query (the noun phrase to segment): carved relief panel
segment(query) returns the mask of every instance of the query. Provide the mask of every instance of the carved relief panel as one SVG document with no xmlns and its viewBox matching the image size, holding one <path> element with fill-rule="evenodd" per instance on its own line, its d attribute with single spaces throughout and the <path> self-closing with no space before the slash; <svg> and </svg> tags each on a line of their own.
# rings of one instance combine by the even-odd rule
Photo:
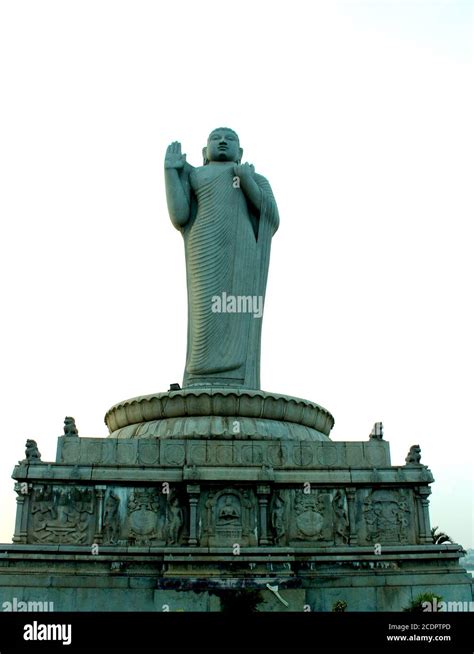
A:
<svg viewBox="0 0 474 654">
<path fill-rule="evenodd" d="M 202 529 L 201 544 L 211 546 L 230 546 L 237 544 L 244 546 L 257 545 L 257 504 L 254 491 L 249 489 L 226 488 L 221 490 L 211 489 L 203 492 L 201 500 L 201 521 Z"/>
<path fill-rule="evenodd" d="M 370 489 L 358 491 L 357 504 L 359 539 L 359 543 L 402 544 L 415 542 L 413 512 L 414 508 L 412 495 L 407 489 Z"/>
<path fill-rule="evenodd" d="M 95 498 L 93 489 L 84 487 L 60 485 L 43 484 L 35 485 L 32 491 L 30 515 L 28 530 L 28 541 L 35 543 L 84 544 L 92 542 L 94 527 Z"/>
<path fill-rule="evenodd" d="M 104 505 L 102 528 L 102 543 L 110 545 L 117 544 L 124 545 L 151 546 L 178 545 L 184 543 L 186 536 L 186 520 L 187 512 L 180 495 L 176 489 L 171 489 L 169 493 L 163 493 L 160 487 L 117 488 L 107 490 Z"/>
<path fill-rule="evenodd" d="M 349 540 L 349 522 L 347 500 L 344 489 L 317 489 L 308 487 L 298 488 L 274 489 L 271 500 L 269 515 L 270 531 L 274 545 L 283 546 L 288 545 L 301 546 L 318 544 L 327 545 L 336 544 L 347 544 Z"/>
<path fill-rule="evenodd" d="M 99 494 L 95 488 L 67 485 L 38 484 L 34 486 L 31 493 L 28 523 L 28 542 L 86 545 L 91 545 L 98 539 L 103 545 L 179 545 L 186 542 L 187 534 L 188 510 L 179 490 L 171 488 L 169 493 L 164 493 L 161 488 L 150 487 L 146 488 L 109 487 Z"/>
<path fill-rule="evenodd" d="M 126 533 L 128 542 L 132 545 L 165 545 L 165 540 L 164 530 L 165 522 L 165 498 L 161 496 L 155 488 L 137 488 L 132 490 L 129 494 L 127 505 Z"/>
</svg>

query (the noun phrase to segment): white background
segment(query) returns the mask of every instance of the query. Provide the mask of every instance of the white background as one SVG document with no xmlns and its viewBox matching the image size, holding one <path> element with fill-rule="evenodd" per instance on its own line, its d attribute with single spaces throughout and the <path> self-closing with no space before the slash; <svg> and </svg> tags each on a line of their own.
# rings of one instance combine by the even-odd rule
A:
<svg viewBox="0 0 474 654">
<path fill-rule="evenodd" d="M 112 404 L 135 395 L 167 390 L 170 382 L 181 382 L 185 355 L 186 311 L 185 268 L 181 235 L 170 224 L 165 203 L 162 163 L 167 143 L 180 140 L 191 164 L 198 165 L 209 130 L 222 125 L 238 130 L 246 159 L 270 180 L 279 206 L 282 224 L 273 242 L 263 333 L 262 389 L 309 398 L 328 408 L 335 416 L 334 440 L 366 440 L 374 422 L 382 419 L 395 465 L 403 465 L 409 446 L 417 443 L 436 479 L 431 498 L 431 521 L 466 547 L 473 547 L 473 335 L 472 282 L 474 110 L 473 2 L 422 2 L 243 1 L 119 2 L 62 0 L 58 2 L 3 1 L 0 7 L 0 188 L 2 312 L 1 324 L 0 541 L 10 542 L 14 526 L 13 465 L 23 457 L 26 438 L 36 438 L 44 460 L 53 461 L 66 414 L 75 416 L 81 436 L 106 436 L 103 415 Z"/>
</svg>

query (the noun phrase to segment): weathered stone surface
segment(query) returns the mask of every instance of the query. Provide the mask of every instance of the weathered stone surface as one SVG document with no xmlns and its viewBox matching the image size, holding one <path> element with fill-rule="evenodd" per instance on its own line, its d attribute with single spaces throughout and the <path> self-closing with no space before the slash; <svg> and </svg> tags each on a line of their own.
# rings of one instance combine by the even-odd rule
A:
<svg viewBox="0 0 474 654">
<path fill-rule="evenodd" d="M 15 542 L 32 543 L 82 544 L 99 542 L 103 545 L 173 546 L 270 545 L 300 547 L 342 545 L 390 545 L 426 543 L 429 532 L 429 517 L 427 511 L 428 484 L 424 479 L 425 468 L 413 468 L 401 489 L 396 469 L 379 469 L 377 482 L 373 482 L 373 470 L 369 468 L 351 470 L 342 466 L 331 470 L 317 466 L 298 471 L 294 467 L 302 463 L 301 444 L 291 444 L 298 456 L 292 457 L 289 469 L 270 466 L 264 452 L 268 443 L 235 443 L 237 450 L 228 442 L 206 443 L 205 449 L 197 452 L 198 464 L 186 459 L 187 455 L 196 454 L 196 442 L 168 441 L 160 444 L 160 453 L 165 460 L 150 468 L 123 466 L 117 468 L 60 464 L 37 464 L 15 469 L 19 502 Z M 136 457 L 140 441 L 133 440 L 120 442 Z M 90 454 L 91 448 L 88 442 L 84 453 Z M 153 449 L 150 455 L 153 459 L 158 450 Z M 320 448 L 335 444 L 321 443 Z"/>
<path fill-rule="evenodd" d="M 259 611 L 331 610 L 338 598 L 348 602 L 348 610 L 401 610 L 417 588 L 441 587 L 469 600 L 472 596 L 472 582 L 457 564 L 460 552 L 456 546 L 429 546 L 429 521 L 427 500 L 432 474 L 422 465 L 404 467 L 402 487 L 399 468 L 390 467 L 388 444 L 379 439 L 361 443 L 301 442 L 192 439 L 88 439 L 66 436 L 58 438 L 58 463 L 19 464 L 14 471 L 19 499 L 14 546 L 8 546 L 0 559 L 0 598 L 7 602 L 21 578 L 22 597 L 33 600 L 39 583 L 49 588 L 41 597 L 55 602 L 56 610 L 128 610 L 132 600 L 134 610 L 161 610 L 164 604 L 171 610 L 220 611 L 231 589 L 257 589 L 261 597 Z M 267 586 L 277 587 L 287 606 Z M 375 460 L 385 465 L 373 468 Z"/>
<path fill-rule="evenodd" d="M 243 437 L 293 439 L 326 441 L 335 421 L 327 410 L 308 400 L 258 391 L 213 388 L 209 389 L 188 389 L 137 397 L 114 405 L 106 414 L 105 421 L 113 438 L 141 438 L 146 437 L 175 438 L 181 435 L 211 438 L 215 436 L 234 437 L 237 433 Z"/>
<path fill-rule="evenodd" d="M 224 465 L 241 466 L 260 466 L 264 465 L 274 468 L 301 468 L 310 470 L 322 468 L 373 469 L 375 460 L 377 469 L 381 470 L 390 466 L 389 443 L 380 441 L 373 445 L 361 442 L 289 442 L 254 439 L 250 442 L 245 439 L 236 438 L 224 440 L 216 438 L 194 439 L 187 438 L 164 440 L 157 438 L 130 439 L 78 438 L 72 439 L 61 436 L 58 440 L 57 463 L 78 465 L 163 466 L 220 466 Z M 403 481 L 412 479 L 418 468 L 403 468 Z"/>
<path fill-rule="evenodd" d="M 316 544 L 312 549 L 243 547 L 239 557 L 233 556 L 231 547 L 209 548 L 194 548 L 192 555 L 187 547 L 176 548 L 172 557 L 166 555 L 167 547 L 151 547 L 148 554 L 141 547 L 100 546 L 98 556 L 91 556 L 88 546 L 61 545 L 54 553 L 47 545 L 6 545 L 0 554 L 0 606 L 16 597 L 26 601 L 54 602 L 54 611 L 100 610 L 195 611 L 221 611 L 226 592 L 249 589 L 259 590 L 262 601 L 258 606 L 258 611 L 331 611 L 335 602 L 341 600 L 347 602 L 347 611 L 400 611 L 420 592 L 435 592 L 448 601 L 472 601 L 472 579 L 458 568 L 459 547 L 453 546 L 390 546 L 379 556 L 374 555 L 373 548 L 344 546 L 321 548 Z M 438 572 L 431 562 L 443 555 L 447 555 L 445 568 Z M 267 585 L 278 588 L 278 593 L 290 606 L 283 605 Z M 69 574 L 72 561 L 75 567 L 75 575 Z"/>
</svg>

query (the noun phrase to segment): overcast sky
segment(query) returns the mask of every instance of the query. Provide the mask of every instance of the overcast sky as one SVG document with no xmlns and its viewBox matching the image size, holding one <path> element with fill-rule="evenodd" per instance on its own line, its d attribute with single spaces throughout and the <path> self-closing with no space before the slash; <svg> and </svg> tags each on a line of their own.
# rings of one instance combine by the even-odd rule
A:
<svg viewBox="0 0 474 654">
<path fill-rule="evenodd" d="M 374 422 L 383 420 L 395 465 L 402 465 L 410 445 L 420 443 L 423 461 L 434 472 L 431 521 L 465 546 L 473 547 L 473 257 L 474 181 L 473 2 L 389 2 L 279 1 L 201 2 L 3 1 L 0 5 L 0 188 L 2 311 L 1 340 L 0 542 L 11 542 L 14 526 L 13 465 L 23 457 L 26 438 L 36 439 L 44 460 L 53 462 L 65 415 L 75 416 L 81 436 L 106 436 L 103 416 L 113 403 L 137 395 L 161 391 L 182 378 L 186 346 L 186 288 L 182 238 L 169 221 L 164 194 L 163 157 L 168 142 L 180 140 L 191 164 L 201 164 L 201 150 L 211 129 L 225 124 L 239 132 L 245 159 L 269 179 L 279 206 L 281 226 L 273 241 L 263 332 L 262 389 L 316 400 L 335 415 L 334 440 L 366 440 Z"/>
</svg>

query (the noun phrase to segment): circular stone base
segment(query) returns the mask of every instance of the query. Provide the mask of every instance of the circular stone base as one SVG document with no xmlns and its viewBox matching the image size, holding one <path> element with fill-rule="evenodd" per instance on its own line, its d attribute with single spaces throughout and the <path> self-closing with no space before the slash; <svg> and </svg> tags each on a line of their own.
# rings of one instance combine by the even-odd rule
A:
<svg viewBox="0 0 474 654">
<path fill-rule="evenodd" d="M 144 437 L 175 438 L 206 438 L 237 439 L 241 438 L 327 441 L 334 422 L 332 415 L 324 408 L 308 400 L 259 391 L 236 389 L 186 389 L 137 397 L 116 404 L 106 413 L 105 420 L 112 438 L 140 438 Z"/>
</svg>

